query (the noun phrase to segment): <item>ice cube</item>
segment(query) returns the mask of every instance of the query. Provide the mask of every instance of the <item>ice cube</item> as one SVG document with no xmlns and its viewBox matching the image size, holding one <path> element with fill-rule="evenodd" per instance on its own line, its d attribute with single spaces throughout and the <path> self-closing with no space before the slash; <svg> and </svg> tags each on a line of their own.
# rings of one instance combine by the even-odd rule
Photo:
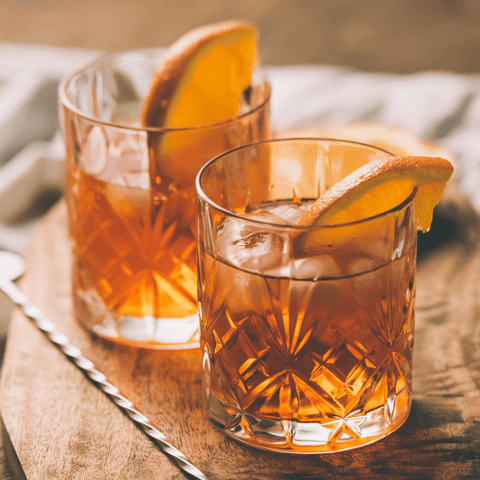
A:
<svg viewBox="0 0 480 480">
<path fill-rule="evenodd" d="M 104 131 L 101 126 L 94 126 L 89 131 L 82 149 L 82 164 L 85 171 L 90 174 L 98 176 L 104 172 L 107 166 L 107 162 L 108 140 Z"/>
<path fill-rule="evenodd" d="M 251 214 L 245 215 L 245 218 L 256 220 L 264 223 L 278 225 L 286 225 L 287 223 L 285 220 L 271 211 L 258 211 Z"/>
<path fill-rule="evenodd" d="M 363 255 L 352 255 L 351 259 L 345 263 L 348 274 L 352 276 L 359 275 L 367 272 L 372 271 L 378 266 L 375 261 L 376 259 L 366 255 L 362 256 Z"/>
<path fill-rule="evenodd" d="M 95 126 L 90 131 L 82 151 L 82 157 L 83 167 L 85 171 L 99 179 L 113 184 L 132 187 L 149 188 L 150 182 L 148 168 L 148 151 L 147 138 L 145 132 L 126 132 Z"/>
<path fill-rule="evenodd" d="M 119 218 L 126 224 L 133 222 L 140 222 L 150 219 L 150 194 L 149 190 L 138 188 L 133 188 L 113 183 L 105 184 L 104 196 L 110 206 Z"/>
<path fill-rule="evenodd" d="M 308 208 L 309 204 L 303 203 L 298 205 L 288 203 L 290 204 L 279 204 L 269 209 L 268 213 L 276 218 L 280 219 L 282 221 L 277 223 L 297 225 L 300 219 Z"/>
<path fill-rule="evenodd" d="M 247 271 L 262 274 L 266 271 L 280 265 L 286 248 L 285 239 L 279 234 L 267 229 L 264 225 L 256 225 L 250 222 L 237 219 L 227 219 L 217 239 L 219 256 L 223 258 L 226 262 L 237 267 Z"/>
<path fill-rule="evenodd" d="M 284 242 L 282 237 L 266 229 L 264 225 L 256 225 L 240 219 L 227 219 L 217 237 L 218 258 L 220 261 L 216 262 L 215 283 L 215 297 L 212 301 L 229 312 L 230 317 L 239 320 L 249 315 L 253 311 L 266 311 L 271 308 L 268 281 L 264 276 L 264 272 L 282 262 Z"/>
<path fill-rule="evenodd" d="M 292 260 L 291 274 L 293 278 L 316 280 L 330 278 L 341 278 L 346 274 L 339 264 L 332 255 L 326 254 Z"/>
</svg>

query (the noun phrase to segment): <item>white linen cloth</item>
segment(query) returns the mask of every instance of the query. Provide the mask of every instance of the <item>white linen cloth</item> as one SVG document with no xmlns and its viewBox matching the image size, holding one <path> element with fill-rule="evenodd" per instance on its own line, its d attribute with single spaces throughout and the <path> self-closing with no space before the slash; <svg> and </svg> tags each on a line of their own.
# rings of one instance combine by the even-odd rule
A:
<svg viewBox="0 0 480 480">
<path fill-rule="evenodd" d="M 0 42 L 0 249 L 9 249 L 24 254 L 34 222 L 17 225 L 10 224 L 15 218 L 29 207 L 43 189 L 61 189 L 63 185 L 63 145 L 59 131 L 57 93 L 59 81 L 67 74 L 76 70 L 96 57 L 100 52 Z"/>
<path fill-rule="evenodd" d="M 363 121 L 371 121 L 400 126 L 424 138 L 433 140 L 452 151 L 458 160 L 456 171 L 459 190 L 470 198 L 475 207 L 480 210 L 480 104 L 480 75 L 460 75 L 443 72 L 425 72 L 409 75 L 401 75 L 382 73 L 367 73 L 344 67 L 317 65 L 311 66 L 266 67 L 272 87 L 272 125 L 279 130 L 322 124 L 340 124 Z M 60 79 L 97 57 L 102 52 L 0 42 L 0 248 L 24 253 L 34 222 L 18 225 L 9 223 L 22 211 L 28 208 L 42 189 L 63 188 L 63 148 L 58 122 L 57 90 Z"/>
</svg>

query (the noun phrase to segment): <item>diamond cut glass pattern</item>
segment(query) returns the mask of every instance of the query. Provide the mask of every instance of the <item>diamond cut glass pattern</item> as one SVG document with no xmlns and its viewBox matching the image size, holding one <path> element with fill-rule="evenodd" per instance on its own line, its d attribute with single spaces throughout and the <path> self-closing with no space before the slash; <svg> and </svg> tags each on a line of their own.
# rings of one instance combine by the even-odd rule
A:
<svg viewBox="0 0 480 480">
<path fill-rule="evenodd" d="M 221 309 L 226 303 L 219 288 L 215 288 L 215 304 L 221 306 L 215 319 L 204 332 L 205 346 L 222 372 L 224 389 L 215 392 L 230 416 L 226 426 L 236 427 L 240 424 L 246 428 L 245 435 L 255 437 L 244 415 L 277 421 L 290 420 L 298 422 L 320 421 L 325 428 L 332 428 L 326 443 L 344 442 L 346 438 L 362 437 L 362 427 L 367 412 L 384 405 L 385 423 L 390 424 L 395 420 L 395 398 L 411 394 L 410 375 L 412 356 L 412 336 L 410 327 L 413 323 L 414 271 L 414 250 L 393 262 L 402 262 L 403 268 L 401 284 L 404 301 L 399 307 L 398 291 L 394 299 L 391 294 L 372 299 L 369 322 L 363 322 L 366 314 L 363 300 L 356 306 L 360 316 L 337 320 L 336 311 L 320 306 L 312 299 L 295 303 L 291 296 L 272 295 L 274 281 L 283 284 L 281 288 L 292 289 L 291 280 L 264 279 L 269 304 L 264 316 L 253 315 L 241 296 L 236 297 L 239 306 L 235 315 L 229 310 Z M 315 289 L 323 288 L 322 282 L 311 283 L 309 295 L 315 296 Z M 399 266 L 389 265 L 383 268 L 398 270 Z M 350 279 L 334 281 L 351 283 Z M 219 278 L 218 273 L 209 278 Z M 235 271 L 232 276 L 243 274 Z"/>
<path fill-rule="evenodd" d="M 243 385 L 251 385 L 248 391 L 256 393 L 248 395 L 249 402 L 262 403 L 264 395 L 270 399 L 277 394 L 279 405 L 283 402 L 292 405 L 298 404 L 297 398 L 319 397 L 329 405 L 329 412 L 338 415 L 347 415 L 366 389 L 374 390 L 384 380 L 387 388 L 385 394 L 389 396 L 401 393 L 396 386 L 407 387 L 403 378 L 408 375 L 411 362 L 411 347 L 408 334 L 401 329 L 388 338 L 383 333 L 400 322 L 396 315 L 403 315 L 403 310 L 391 306 L 384 310 L 383 319 L 375 318 L 375 332 L 363 323 L 359 324 L 354 319 L 342 325 L 333 320 L 333 312 L 325 312 L 331 318 L 319 319 L 319 323 L 325 331 L 312 337 L 313 327 L 307 329 L 303 337 L 294 333 L 301 331 L 305 318 L 309 317 L 308 309 L 293 309 L 297 316 L 281 314 L 288 308 L 291 298 L 283 297 L 288 306 L 278 305 L 278 298 L 270 297 L 271 306 L 268 310 L 273 312 L 264 318 L 247 315 L 236 320 L 227 309 L 212 323 L 205 333 L 205 337 L 213 340 L 209 346 L 215 358 L 224 365 L 231 384 L 241 381 Z M 302 380 L 302 376 L 291 374 L 299 365 L 303 366 L 309 364 L 310 378 Z M 414 272 L 408 268 L 408 259 L 399 259 L 405 266 L 403 285 L 409 285 Z M 298 417 L 291 416 L 300 421 L 304 415 L 302 410 L 297 409 Z M 327 350 L 323 345 L 330 345 L 332 335 L 337 339 Z M 412 315 L 412 311 L 408 303 L 402 306 Z M 302 342 L 292 342 L 292 338 L 302 338 Z M 376 302 L 382 304 L 385 300 L 379 297 Z M 266 284 L 273 283 L 273 279 L 265 279 Z M 315 302 L 306 302 L 314 308 Z M 376 311 L 376 306 L 372 305 L 371 311 Z M 218 290 L 215 301 L 219 301 Z M 311 343 L 315 343 L 316 349 L 312 348 Z M 407 296 L 412 301 L 413 294 Z"/>
<path fill-rule="evenodd" d="M 247 207 L 237 216 L 226 213 L 199 197 L 199 230 L 198 253 L 201 344 L 208 368 L 204 368 L 204 379 L 207 390 L 207 407 L 211 423 L 231 437 L 261 448 L 291 452 L 321 453 L 354 448 L 380 439 L 399 428 L 407 417 L 411 407 L 412 389 L 411 379 L 413 343 L 416 261 L 416 237 L 411 199 L 395 211 L 373 219 L 365 224 L 341 226 L 321 234 L 332 238 L 323 244 L 320 236 L 315 237 L 317 245 L 312 252 L 297 248 L 304 232 L 278 225 L 278 212 L 294 212 L 303 208 L 300 201 L 267 201 L 255 208 Z M 275 158 L 275 151 L 270 149 L 264 158 L 257 145 L 255 155 L 242 157 L 241 162 Z M 229 168 L 218 168 L 212 178 L 217 183 L 223 182 Z M 228 204 L 228 193 L 217 202 Z M 274 211 L 274 226 L 267 218 Z M 248 191 L 245 202 L 254 194 Z M 230 189 L 236 184 L 230 177 Z"/>
<path fill-rule="evenodd" d="M 138 316 L 147 315 L 158 317 L 174 317 L 196 313 L 196 297 L 190 292 L 195 291 L 196 278 L 195 259 L 195 241 L 193 233 L 181 227 L 182 219 L 181 215 L 169 224 L 166 223 L 166 204 L 156 205 L 156 215 L 152 216 L 148 199 L 129 194 L 129 188 L 105 183 L 78 172 L 79 194 L 80 201 L 77 210 L 75 237 L 79 246 L 77 254 L 79 263 L 90 279 L 92 288 L 97 292 L 107 307 L 121 314 Z M 150 194 L 147 189 L 142 195 L 146 197 Z M 91 201 L 84 201 L 90 195 Z"/>
<path fill-rule="evenodd" d="M 161 119 L 152 119 L 149 127 L 144 126 L 142 116 L 156 71 L 162 63 L 164 50 L 149 50 L 113 53 L 106 55 L 76 72 L 61 85 L 60 94 L 65 145 L 66 198 L 70 236 L 72 240 L 72 297 L 75 318 L 91 332 L 107 339 L 137 347 L 167 350 L 174 349 L 198 348 L 200 332 L 197 297 L 195 176 L 199 169 L 213 157 L 229 149 L 270 137 L 270 86 L 263 72 L 256 65 L 253 69 L 248 94 L 238 97 L 240 114 L 210 123 L 174 128 L 163 128 Z"/>
</svg>

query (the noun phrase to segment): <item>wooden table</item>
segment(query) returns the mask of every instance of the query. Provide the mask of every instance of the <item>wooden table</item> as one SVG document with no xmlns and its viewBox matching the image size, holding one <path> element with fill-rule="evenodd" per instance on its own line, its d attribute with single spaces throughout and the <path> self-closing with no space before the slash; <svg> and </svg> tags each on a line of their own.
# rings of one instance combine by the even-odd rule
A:
<svg viewBox="0 0 480 480">
<path fill-rule="evenodd" d="M 91 337 L 72 320 L 69 278 L 70 252 L 66 234 L 65 209 L 62 202 L 47 218 L 34 236 L 27 258 L 27 272 L 20 287 L 96 366 L 211 479 L 279 480 L 348 479 L 476 479 L 480 478 L 480 288 L 480 240 L 475 230 L 459 230 L 447 240 L 420 255 L 418 273 L 414 367 L 414 401 L 410 417 L 398 431 L 381 441 L 358 450 L 328 455 L 288 455 L 260 451 L 226 438 L 211 427 L 202 406 L 200 351 L 166 352 L 141 351 L 112 345 Z M 1 379 L 0 402 L 7 456 L 14 471 L 14 478 L 45 479 L 176 479 L 187 478 L 105 395 L 98 390 L 20 313 L 16 312 L 12 322 Z"/>
</svg>

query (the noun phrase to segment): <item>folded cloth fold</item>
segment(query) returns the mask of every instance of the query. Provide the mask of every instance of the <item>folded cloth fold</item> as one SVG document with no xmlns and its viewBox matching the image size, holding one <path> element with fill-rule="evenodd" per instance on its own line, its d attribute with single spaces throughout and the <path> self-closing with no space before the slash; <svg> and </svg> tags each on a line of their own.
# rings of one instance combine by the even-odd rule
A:
<svg viewBox="0 0 480 480">
<path fill-rule="evenodd" d="M 23 253 L 34 225 L 27 213 L 28 209 L 33 209 L 35 200 L 46 190 L 61 190 L 63 186 L 63 161 L 64 151 L 59 132 L 59 124 L 57 95 L 59 82 L 65 76 L 79 68 L 100 54 L 98 51 L 92 51 L 0 42 L 0 134 L 0 248 L 8 249 Z M 18 218 L 30 219 L 18 225 Z"/>
<path fill-rule="evenodd" d="M 270 67 L 269 72 L 273 90 L 272 117 L 278 129 L 287 129 L 323 125 L 337 125 L 368 121 L 401 127 L 421 137 L 435 142 L 453 152 L 458 161 L 456 172 L 456 179 L 459 191 L 469 197 L 475 207 L 480 210 L 480 191 L 477 186 L 480 179 L 480 75 L 462 75 L 445 72 L 421 72 L 416 74 L 402 75 L 383 73 L 367 73 L 343 67 L 317 66 Z"/>
</svg>

